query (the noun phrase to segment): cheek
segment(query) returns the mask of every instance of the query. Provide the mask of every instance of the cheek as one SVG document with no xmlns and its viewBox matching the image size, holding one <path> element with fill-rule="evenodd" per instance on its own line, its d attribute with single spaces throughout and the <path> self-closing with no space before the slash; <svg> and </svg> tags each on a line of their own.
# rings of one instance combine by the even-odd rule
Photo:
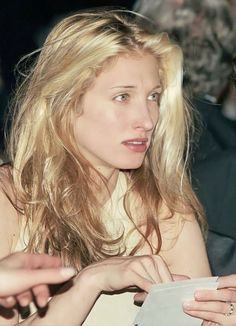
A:
<svg viewBox="0 0 236 326">
<path fill-rule="evenodd" d="M 79 117 L 76 118 L 74 124 L 74 132 L 77 145 L 82 145 L 86 144 L 91 143 L 103 144 L 108 146 L 115 139 L 119 141 L 120 137 L 128 130 L 129 126 L 129 116 L 127 111 L 121 110 L 115 110 L 115 108 L 111 107 L 105 102 L 99 109 L 94 110 L 86 111 Z"/>
<path fill-rule="evenodd" d="M 110 135 L 112 131 L 113 125 L 109 119 L 103 115 L 101 114 L 84 114 L 76 119 L 74 125 L 74 133 L 77 145 L 82 145 L 94 143 L 100 143 L 109 137 L 107 136 Z"/>
<path fill-rule="evenodd" d="M 152 119 L 154 126 L 156 125 L 159 119 L 159 110 L 155 109 L 156 110 L 153 110 L 151 117 L 152 115 Z"/>
</svg>

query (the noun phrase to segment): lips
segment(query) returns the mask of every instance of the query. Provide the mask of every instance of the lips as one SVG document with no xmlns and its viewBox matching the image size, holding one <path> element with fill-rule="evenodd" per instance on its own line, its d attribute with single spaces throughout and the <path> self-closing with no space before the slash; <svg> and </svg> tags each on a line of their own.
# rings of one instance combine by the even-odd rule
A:
<svg viewBox="0 0 236 326">
<path fill-rule="evenodd" d="M 123 145 L 128 149 L 131 151 L 135 152 L 142 153 L 146 151 L 148 147 L 148 138 L 138 138 L 136 139 L 129 139 L 122 142 Z"/>
</svg>

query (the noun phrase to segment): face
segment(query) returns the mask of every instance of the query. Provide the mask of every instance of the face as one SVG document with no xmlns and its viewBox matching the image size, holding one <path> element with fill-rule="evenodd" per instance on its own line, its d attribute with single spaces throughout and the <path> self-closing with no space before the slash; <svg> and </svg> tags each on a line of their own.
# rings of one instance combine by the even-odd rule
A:
<svg viewBox="0 0 236 326">
<path fill-rule="evenodd" d="M 157 122 L 161 88 L 158 70 L 158 65 L 155 57 L 150 54 L 145 54 L 138 56 L 124 55 L 119 57 L 102 70 L 90 88 L 88 89 L 83 98 L 82 105 L 83 113 L 74 120 L 74 133 L 78 148 L 82 154 L 98 171 L 107 176 L 115 169 L 135 169 L 141 166 L 148 148 L 150 144 L 153 131 Z"/>
</svg>

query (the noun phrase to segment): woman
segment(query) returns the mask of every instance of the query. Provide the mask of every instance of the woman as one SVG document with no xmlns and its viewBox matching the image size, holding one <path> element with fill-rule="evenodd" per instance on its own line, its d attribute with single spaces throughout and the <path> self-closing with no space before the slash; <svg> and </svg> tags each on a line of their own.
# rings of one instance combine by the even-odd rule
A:
<svg viewBox="0 0 236 326">
<path fill-rule="evenodd" d="M 1 237 L 1 255 L 5 255 L 12 251 L 25 249 L 30 252 L 44 252 L 61 257 L 65 266 L 74 266 L 79 272 L 71 289 L 61 291 L 50 300 L 49 308 L 43 318 L 36 314 L 26 319 L 26 323 L 66 325 L 96 325 L 128 325 L 132 323 L 139 308 L 133 304 L 133 285 L 147 292 L 153 283 L 173 280 L 172 274 L 185 274 L 191 277 L 208 276 L 210 272 L 201 231 L 199 225 L 204 226 L 201 209 L 189 183 L 185 170 L 188 151 L 186 140 L 189 136 L 190 117 L 182 95 L 182 56 L 180 48 L 171 43 L 166 35 L 153 34 L 143 28 L 139 17 L 132 13 L 119 10 L 106 10 L 102 8 L 78 13 L 65 19 L 55 27 L 49 35 L 31 72 L 17 92 L 15 103 L 15 114 L 10 141 L 10 154 L 11 166 L 2 167 L 2 189 L 1 201 L 2 213 L 0 230 L 5 230 Z M 143 293 L 137 293 L 135 300 L 141 301 Z M 4 325 L 15 323 L 10 319 Z M 114 290 L 122 290 L 114 295 Z"/>
</svg>

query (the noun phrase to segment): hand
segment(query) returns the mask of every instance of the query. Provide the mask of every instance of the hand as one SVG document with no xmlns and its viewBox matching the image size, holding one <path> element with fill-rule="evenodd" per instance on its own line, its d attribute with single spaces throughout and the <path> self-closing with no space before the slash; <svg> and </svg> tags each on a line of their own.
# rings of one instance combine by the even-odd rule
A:
<svg viewBox="0 0 236 326">
<path fill-rule="evenodd" d="M 103 291 L 111 292 L 127 288 L 135 287 L 146 292 L 144 293 L 137 293 L 134 297 L 135 301 L 143 301 L 146 294 L 150 289 L 153 284 L 158 283 L 168 282 L 173 280 L 169 270 L 162 258 L 156 255 L 147 255 L 143 256 L 116 257 L 107 259 L 89 266 L 82 270 L 77 277 L 80 283 L 84 282 L 92 287 L 92 291 L 98 295 Z"/>
<path fill-rule="evenodd" d="M 104 291 L 113 293 L 119 290 L 127 291 L 130 289 L 134 290 L 137 289 L 137 293 L 134 297 L 134 301 L 143 301 L 145 296 L 153 284 L 172 281 L 172 276 L 168 268 L 162 258 L 156 255 L 146 255 L 144 256 L 113 257 L 90 265 L 83 269 L 73 280 L 73 284 L 69 290 L 59 289 L 63 292 L 57 292 L 50 302 L 50 308 L 47 315 L 48 324 L 53 324 L 62 325 L 61 321 L 64 320 L 65 316 L 69 316 L 70 323 L 74 325 L 81 325 L 87 317 L 99 295 Z M 59 305 L 64 309 L 58 309 Z M 140 290 L 145 292 L 140 294 Z M 68 305 L 68 299 L 71 303 Z"/>
<path fill-rule="evenodd" d="M 200 290 L 195 293 L 195 301 L 192 301 L 184 303 L 184 310 L 186 313 L 198 318 L 205 320 L 202 325 L 206 326 L 211 325 L 232 326 L 236 326 L 236 275 L 230 275 L 228 276 L 218 277 L 219 285 L 217 290 Z M 231 302 L 233 311 L 231 315 L 227 316 L 230 311 L 230 306 Z"/>
<path fill-rule="evenodd" d="M 17 302 L 22 306 L 27 306 L 33 299 L 33 295 L 38 306 L 42 307 L 46 305 L 49 297 L 49 290 L 47 284 L 53 284 L 65 282 L 75 274 L 75 271 L 71 268 L 61 268 L 61 263 L 60 258 L 42 254 L 14 253 L 0 260 L 0 305 L 1 305 L 7 308 L 13 307 Z"/>
</svg>

